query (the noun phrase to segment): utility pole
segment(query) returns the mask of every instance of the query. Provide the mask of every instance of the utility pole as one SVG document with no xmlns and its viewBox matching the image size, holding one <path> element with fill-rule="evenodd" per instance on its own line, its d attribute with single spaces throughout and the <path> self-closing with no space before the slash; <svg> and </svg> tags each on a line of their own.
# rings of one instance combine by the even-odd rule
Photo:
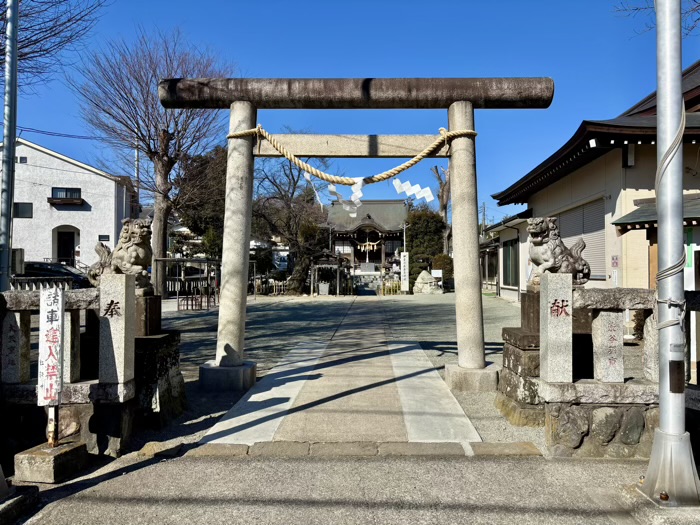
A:
<svg viewBox="0 0 700 525">
<path fill-rule="evenodd" d="M 16 120 L 17 102 L 17 33 L 19 0 L 7 0 L 7 11 L 5 65 L 4 125 L 3 134 L 3 170 L 0 188 L 0 292 L 10 290 L 12 224 L 15 162 Z"/>
<path fill-rule="evenodd" d="M 656 430 L 648 469 L 640 488 L 645 495 L 662 506 L 697 506 L 700 502 L 700 487 L 689 435 L 685 428 L 685 341 L 683 328 L 685 312 L 683 269 L 685 262 L 682 203 L 683 189 L 683 161 L 682 142 L 685 125 L 684 101 L 681 83 L 681 0 L 656 0 L 657 54 L 657 165 L 656 184 L 659 246 L 657 283 L 658 288 L 659 397 L 660 425 Z"/>
<path fill-rule="evenodd" d="M 17 89 L 17 55 L 16 51 L 17 35 L 18 8 L 19 0 L 7 0 L 6 25 L 5 80 L 3 146 L 3 166 L 2 179 L 0 183 L 0 292 L 10 290 L 11 254 L 11 244 L 15 156 Z M 0 501 L 9 495 L 9 489 L 0 465 Z"/>
<path fill-rule="evenodd" d="M 135 169 L 136 191 L 136 195 L 138 204 L 140 207 L 140 159 L 138 145 L 138 141 L 135 144 Z"/>
<path fill-rule="evenodd" d="M 487 203 L 483 202 L 481 208 L 481 213 L 482 217 L 481 222 L 481 229 L 480 234 L 482 238 L 482 240 L 485 234 L 486 222 L 486 204 Z"/>
</svg>

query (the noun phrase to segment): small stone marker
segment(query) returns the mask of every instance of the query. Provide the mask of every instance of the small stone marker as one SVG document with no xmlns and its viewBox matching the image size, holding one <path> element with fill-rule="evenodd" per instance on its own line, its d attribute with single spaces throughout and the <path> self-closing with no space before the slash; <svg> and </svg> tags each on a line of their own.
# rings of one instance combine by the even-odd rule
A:
<svg viewBox="0 0 700 525">
<path fill-rule="evenodd" d="M 108 274 L 102 276 L 100 283 L 100 298 L 99 383 L 123 384 L 134 379 L 134 360 L 135 356 L 134 343 L 135 317 L 135 284 L 133 275 L 117 274 Z"/>
<path fill-rule="evenodd" d="M 546 382 L 572 382 L 572 318 L 573 311 L 572 274 L 553 274 L 545 271 L 541 279 L 540 308 L 540 376 Z"/>
<path fill-rule="evenodd" d="M 55 406 L 59 404 L 62 381 L 62 374 L 64 305 L 64 290 L 57 288 L 47 288 L 41 290 L 40 299 L 40 321 L 38 371 L 37 399 L 39 406 Z"/>
<path fill-rule="evenodd" d="M 623 342 L 623 311 L 594 311 L 592 323 L 593 356 L 594 362 L 594 379 L 604 382 L 615 383 L 624 383 Z"/>
</svg>

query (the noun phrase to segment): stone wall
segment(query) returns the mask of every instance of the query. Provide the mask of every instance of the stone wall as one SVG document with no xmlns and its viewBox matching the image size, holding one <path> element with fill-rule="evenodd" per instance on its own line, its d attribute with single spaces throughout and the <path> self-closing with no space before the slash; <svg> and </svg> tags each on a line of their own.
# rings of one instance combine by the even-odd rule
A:
<svg viewBox="0 0 700 525">
<path fill-rule="evenodd" d="M 547 447 L 551 455 L 556 457 L 627 458 L 648 458 L 651 452 L 654 430 L 658 427 L 659 419 L 658 405 L 610 405 L 588 404 L 584 405 L 561 403 L 547 403 L 545 407 L 545 431 Z"/>
</svg>

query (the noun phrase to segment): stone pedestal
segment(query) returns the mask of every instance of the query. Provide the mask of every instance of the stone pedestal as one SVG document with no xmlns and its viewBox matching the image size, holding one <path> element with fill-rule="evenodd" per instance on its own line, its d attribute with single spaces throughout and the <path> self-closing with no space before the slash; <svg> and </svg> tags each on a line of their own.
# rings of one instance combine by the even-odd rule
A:
<svg viewBox="0 0 700 525">
<path fill-rule="evenodd" d="M 527 291 L 521 294 L 521 327 L 524 332 L 539 334 L 540 328 L 540 316 L 539 312 L 540 308 L 540 293 L 539 289 L 528 289 Z"/>
<path fill-rule="evenodd" d="M 68 383 L 78 382 L 81 376 L 80 335 L 80 310 L 72 310 L 64 313 L 64 342 L 65 348 L 62 366 L 63 382 Z"/>
<path fill-rule="evenodd" d="M 179 350 L 180 334 L 176 331 L 168 331 L 160 334 L 135 338 L 136 382 L 136 395 L 139 405 L 138 409 L 140 417 L 152 426 L 161 427 L 181 414 L 186 407 L 185 384 L 179 367 L 180 357 Z"/>
<path fill-rule="evenodd" d="M 465 392 L 493 392 L 497 390 L 498 382 L 498 374 L 501 368 L 495 364 L 490 364 L 485 367 L 480 369 L 468 368 L 463 368 L 456 364 L 447 364 L 445 368 L 445 380 L 450 390 Z"/>
<path fill-rule="evenodd" d="M 594 366 L 594 379 L 604 382 L 617 383 L 624 382 L 623 343 L 623 311 L 593 311 L 592 331 Z"/>
<path fill-rule="evenodd" d="M 540 375 L 543 380 L 549 382 L 571 382 L 573 378 L 573 366 L 572 321 L 573 303 L 572 280 L 571 274 L 554 274 L 546 272 L 541 277 L 540 322 Z"/>
<path fill-rule="evenodd" d="M 495 402 L 496 409 L 512 424 L 518 426 L 542 426 L 544 422 L 544 408 L 539 397 L 536 379 L 540 374 L 540 288 L 528 286 L 528 290 L 521 295 L 521 327 L 503 328 L 502 337 L 504 341 L 503 360 L 503 368 L 499 375 L 498 393 Z"/>
<path fill-rule="evenodd" d="M 161 333 L 161 320 L 162 304 L 160 295 L 153 295 L 149 296 L 136 296 L 135 309 L 136 320 L 135 327 L 135 336 L 138 337 L 154 335 Z"/>
<path fill-rule="evenodd" d="M 217 366 L 216 361 L 212 360 L 207 362 L 199 368 L 199 381 L 201 389 L 207 391 L 247 391 L 255 384 L 256 378 L 256 363 L 252 362 L 245 362 L 241 365 L 228 367 L 224 366 Z"/>
<path fill-rule="evenodd" d="M 58 447 L 51 448 L 45 443 L 15 455 L 15 479 L 19 481 L 37 483 L 58 483 L 77 474 L 86 464 L 88 459 L 86 445 L 81 442 L 62 443 Z"/>
</svg>

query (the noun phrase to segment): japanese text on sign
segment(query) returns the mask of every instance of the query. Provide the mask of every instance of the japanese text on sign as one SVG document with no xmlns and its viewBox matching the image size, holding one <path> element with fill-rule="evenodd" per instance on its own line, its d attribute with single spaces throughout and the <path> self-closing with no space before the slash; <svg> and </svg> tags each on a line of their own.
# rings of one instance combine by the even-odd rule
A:
<svg viewBox="0 0 700 525">
<path fill-rule="evenodd" d="M 557 299 L 552 302 L 550 309 L 550 313 L 551 317 L 569 317 L 570 315 L 567 309 L 569 306 L 569 300 L 561 300 Z"/>
<path fill-rule="evenodd" d="M 404 251 L 400 255 L 401 284 L 401 292 L 409 292 L 409 253 Z"/>
<path fill-rule="evenodd" d="M 110 300 L 105 309 L 103 316 L 108 317 L 121 316 L 120 304 L 118 301 Z"/>
<path fill-rule="evenodd" d="M 50 405 L 58 405 L 62 384 L 61 368 L 62 364 L 63 326 L 64 302 L 63 290 L 55 288 L 41 289 L 40 304 L 40 322 L 39 345 L 38 376 L 37 397 L 39 406 Z"/>
</svg>

